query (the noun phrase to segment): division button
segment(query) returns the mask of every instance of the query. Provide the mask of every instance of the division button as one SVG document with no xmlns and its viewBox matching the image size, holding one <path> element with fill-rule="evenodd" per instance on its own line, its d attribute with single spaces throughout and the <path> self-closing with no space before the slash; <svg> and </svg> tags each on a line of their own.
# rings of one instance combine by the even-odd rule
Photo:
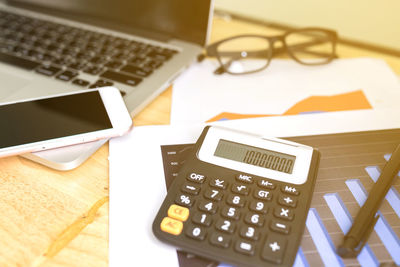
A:
<svg viewBox="0 0 400 267">
<path fill-rule="evenodd" d="M 183 224 L 182 222 L 165 216 L 161 223 L 160 227 L 162 231 L 169 233 L 169 234 L 178 235 L 180 234 L 183 228 Z"/>
<path fill-rule="evenodd" d="M 185 207 L 182 207 L 174 204 L 170 206 L 170 207 L 168 210 L 168 216 L 171 218 L 176 219 L 183 222 L 187 220 L 189 216 L 189 209 Z"/>
<path fill-rule="evenodd" d="M 184 185 L 183 183 L 181 190 L 184 192 L 195 195 L 199 195 L 198 194 L 200 190 L 200 185 L 196 184 L 192 184 L 186 183 Z"/>
<path fill-rule="evenodd" d="M 264 244 L 264 247 L 261 255 L 263 259 L 271 262 L 277 264 L 281 264 L 285 250 L 286 243 L 286 239 L 283 237 L 279 235 L 275 234 L 269 234 Z"/>
</svg>

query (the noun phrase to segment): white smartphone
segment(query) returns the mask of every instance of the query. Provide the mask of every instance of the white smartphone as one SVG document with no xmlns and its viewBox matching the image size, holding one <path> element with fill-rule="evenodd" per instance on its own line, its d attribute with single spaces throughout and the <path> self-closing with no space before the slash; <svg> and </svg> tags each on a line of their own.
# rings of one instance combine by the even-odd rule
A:
<svg viewBox="0 0 400 267">
<path fill-rule="evenodd" d="M 9 103 L 0 104 L 0 157 L 15 155 L 29 152 L 33 152 L 82 143 L 123 135 L 132 127 L 132 120 L 118 89 L 111 87 L 105 87 L 92 90 L 88 90 L 53 96 L 33 99 Z"/>
</svg>

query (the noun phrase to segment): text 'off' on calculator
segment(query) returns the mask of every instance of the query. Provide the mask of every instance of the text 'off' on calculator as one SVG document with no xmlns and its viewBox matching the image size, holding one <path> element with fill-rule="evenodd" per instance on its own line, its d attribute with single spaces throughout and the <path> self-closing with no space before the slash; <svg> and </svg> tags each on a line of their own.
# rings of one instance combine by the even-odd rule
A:
<svg viewBox="0 0 400 267">
<path fill-rule="evenodd" d="M 153 232 L 157 238 L 176 247 L 181 250 L 218 261 L 239 266 L 292 266 L 299 246 L 312 196 L 319 163 L 320 153 L 311 147 L 277 138 L 266 138 L 242 132 L 214 126 L 207 126 L 204 130 L 169 189 L 168 193 L 153 223 Z"/>
</svg>

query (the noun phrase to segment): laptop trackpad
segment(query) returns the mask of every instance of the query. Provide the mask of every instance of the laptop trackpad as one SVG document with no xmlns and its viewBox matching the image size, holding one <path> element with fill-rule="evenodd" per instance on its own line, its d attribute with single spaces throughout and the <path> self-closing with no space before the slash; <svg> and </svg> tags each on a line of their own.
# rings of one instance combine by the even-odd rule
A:
<svg viewBox="0 0 400 267">
<path fill-rule="evenodd" d="M 22 76 L 11 74 L 7 72 L 1 71 L 0 72 L 1 89 L 0 92 L 0 100 L 2 100 L 13 94 L 18 90 L 28 85 L 31 81 L 30 79 L 27 79 Z"/>
</svg>

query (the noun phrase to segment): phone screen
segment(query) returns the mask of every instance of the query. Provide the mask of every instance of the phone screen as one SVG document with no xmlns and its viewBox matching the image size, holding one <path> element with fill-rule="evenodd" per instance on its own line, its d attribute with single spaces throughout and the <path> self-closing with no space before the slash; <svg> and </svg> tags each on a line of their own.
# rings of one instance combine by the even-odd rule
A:
<svg viewBox="0 0 400 267">
<path fill-rule="evenodd" d="M 57 138 L 70 136 L 95 131 L 112 128 L 112 125 L 107 113 L 100 95 L 98 91 L 91 91 L 93 92 L 82 93 L 18 103 L 9 104 L 0 106 L 0 121 L 1 125 L 0 132 L 0 148 L 15 146 Z"/>
</svg>

